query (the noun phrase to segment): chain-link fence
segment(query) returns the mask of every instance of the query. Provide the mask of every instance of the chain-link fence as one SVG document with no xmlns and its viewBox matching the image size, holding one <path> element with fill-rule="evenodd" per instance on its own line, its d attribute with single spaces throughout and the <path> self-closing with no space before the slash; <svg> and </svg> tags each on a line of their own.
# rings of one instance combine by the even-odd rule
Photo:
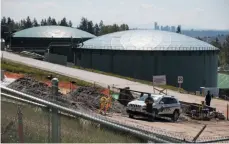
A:
<svg viewBox="0 0 229 144">
<path fill-rule="evenodd" d="M 45 143 L 52 142 L 56 140 L 56 142 L 73 143 L 88 143 L 92 142 L 107 143 L 115 143 L 117 142 L 122 143 L 126 143 L 147 142 L 146 140 L 140 137 L 137 137 L 129 133 L 113 129 L 101 124 L 97 123 L 77 117 L 74 117 L 67 114 L 58 114 L 56 115 L 48 109 L 12 100 L 3 97 L 1 102 L 2 108 L 1 118 L 2 126 L 1 124 L 2 138 L 1 142 L 8 143 L 16 143 L 20 142 L 31 143 L 29 142 L 38 143 Z M 55 137 L 55 135 L 52 130 L 54 123 L 56 132 L 58 133 L 59 137 Z M 52 119 L 55 118 L 55 120 Z"/>
<path fill-rule="evenodd" d="M 3 131 L 2 136 L 2 141 L 0 142 L 9 143 L 27 142 L 26 143 L 32 142 L 41 143 L 49 142 L 49 135 L 48 130 L 49 132 L 48 117 L 49 113 L 41 110 L 41 108 L 32 106 L 33 105 L 27 105 L 27 104 L 11 100 L 4 98 L 2 98 L 1 105 L 1 130 Z"/>
</svg>

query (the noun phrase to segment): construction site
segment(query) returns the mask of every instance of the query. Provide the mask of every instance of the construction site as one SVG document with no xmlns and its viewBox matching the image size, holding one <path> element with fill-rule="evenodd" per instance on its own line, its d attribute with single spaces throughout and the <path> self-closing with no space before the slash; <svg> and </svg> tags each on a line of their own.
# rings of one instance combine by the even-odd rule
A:
<svg viewBox="0 0 229 144">
<path fill-rule="evenodd" d="M 129 84 L 127 87 L 119 87 L 114 85 L 110 85 L 106 87 L 102 87 L 97 85 L 85 86 L 81 86 L 69 81 L 68 83 L 60 81 L 58 85 L 58 93 L 55 95 L 52 94 L 51 79 L 56 75 L 49 76 L 50 80 L 42 81 L 36 80 L 36 78 L 32 76 L 24 74 L 17 74 L 5 71 L 3 72 L 5 76 L 2 80 L 2 84 L 6 83 L 5 85 L 10 88 L 48 101 L 53 101 L 57 104 L 79 111 L 90 114 L 90 115 L 97 114 L 101 115 L 107 119 L 107 120 L 127 126 L 136 128 L 144 131 L 172 137 L 181 140 L 192 141 L 194 140 L 203 141 L 228 138 L 229 135 L 228 130 L 229 123 L 228 122 L 228 113 L 226 101 L 218 100 L 216 101 L 220 103 L 221 107 L 206 107 L 202 109 L 208 109 L 203 112 L 201 108 L 201 101 L 197 102 L 189 102 L 180 100 L 182 107 L 182 112 L 177 122 L 172 122 L 171 120 L 164 118 L 158 118 L 152 122 L 140 117 L 132 119 L 129 118 L 126 112 L 126 104 L 139 97 L 141 93 L 147 93 L 147 91 L 141 91 L 133 89 Z M 106 113 L 101 113 L 101 97 L 111 97 Z M 13 79 L 11 82 L 7 83 L 7 79 Z"/>
</svg>

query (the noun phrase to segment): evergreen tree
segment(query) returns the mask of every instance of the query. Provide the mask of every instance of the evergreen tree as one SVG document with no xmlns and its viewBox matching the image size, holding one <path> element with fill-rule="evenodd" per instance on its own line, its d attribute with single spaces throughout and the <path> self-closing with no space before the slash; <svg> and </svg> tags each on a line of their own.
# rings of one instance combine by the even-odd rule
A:
<svg viewBox="0 0 229 144">
<path fill-rule="evenodd" d="M 99 24 L 99 35 L 103 35 L 104 31 L 104 25 L 102 19 Z"/>
<path fill-rule="evenodd" d="M 84 31 L 88 31 L 88 20 L 87 19 L 83 17 L 81 20 L 80 25 L 79 24 L 78 28 Z"/>
<path fill-rule="evenodd" d="M 72 27 L 72 24 L 71 19 L 68 24 L 69 27 Z"/>
<path fill-rule="evenodd" d="M 212 45 L 220 49 L 221 49 L 221 44 L 216 36 L 216 40 L 211 42 Z"/>
<path fill-rule="evenodd" d="M 90 20 L 87 24 L 87 32 L 92 33 L 90 34 L 94 34 L 94 28 L 92 20 L 91 22 Z"/>
<path fill-rule="evenodd" d="M 52 25 L 52 18 L 49 16 L 47 20 L 47 25 Z"/>
<path fill-rule="evenodd" d="M 31 28 L 33 25 L 29 16 L 28 16 L 26 20 L 26 28 Z"/>
<path fill-rule="evenodd" d="M 42 19 L 40 23 L 42 27 L 43 25 L 44 27 L 44 20 Z"/>
<path fill-rule="evenodd" d="M 119 27 L 117 24 L 113 24 L 111 27 L 111 32 L 115 32 L 119 31 L 120 28 Z"/>
<path fill-rule="evenodd" d="M 53 18 L 52 17 L 51 24 L 52 25 L 57 25 L 57 23 L 55 19 Z"/>
<path fill-rule="evenodd" d="M 33 21 L 33 26 L 36 27 L 40 25 L 38 23 L 35 17 Z"/>
<path fill-rule="evenodd" d="M 60 26 L 68 26 L 68 24 L 66 18 L 64 17 L 60 22 Z"/>
<path fill-rule="evenodd" d="M 224 59 L 225 57 L 224 65 L 229 65 L 229 34 L 226 38 L 226 39 L 223 45 Z"/>
<path fill-rule="evenodd" d="M 98 24 L 96 23 L 94 27 L 94 35 L 98 36 L 99 34 L 100 29 L 99 28 Z"/>
<path fill-rule="evenodd" d="M 48 20 L 44 19 L 44 26 L 47 26 L 47 21 Z"/>
<path fill-rule="evenodd" d="M 120 27 L 121 32 L 122 31 L 126 30 L 126 25 L 125 24 L 121 24 Z"/>
<path fill-rule="evenodd" d="M 1 25 L 6 25 L 7 23 L 6 17 L 3 17 L 1 20 Z"/>
</svg>

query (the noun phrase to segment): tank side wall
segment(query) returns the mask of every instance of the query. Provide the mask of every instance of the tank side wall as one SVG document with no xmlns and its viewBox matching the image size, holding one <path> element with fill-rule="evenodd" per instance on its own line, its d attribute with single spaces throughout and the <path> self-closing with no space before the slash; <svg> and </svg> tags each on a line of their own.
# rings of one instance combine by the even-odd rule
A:
<svg viewBox="0 0 229 144">
<path fill-rule="evenodd" d="M 205 52 L 194 52 L 190 51 L 176 52 L 155 52 L 117 51 L 101 51 L 91 50 L 87 52 L 83 52 L 80 63 L 83 67 L 95 69 L 102 71 L 109 72 L 128 77 L 145 80 L 152 82 L 152 75 L 166 75 L 168 85 L 178 86 L 177 77 L 183 75 L 184 81 L 181 87 L 189 91 L 194 91 L 199 90 L 201 86 L 210 87 L 216 87 L 217 83 L 217 63 L 218 65 L 217 53 L 209 51 Z"/>
</svg>

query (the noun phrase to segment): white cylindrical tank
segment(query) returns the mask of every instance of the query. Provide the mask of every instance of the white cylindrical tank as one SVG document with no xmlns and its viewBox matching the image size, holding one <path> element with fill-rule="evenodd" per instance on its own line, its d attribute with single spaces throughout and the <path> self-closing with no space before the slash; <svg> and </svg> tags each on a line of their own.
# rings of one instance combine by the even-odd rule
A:
<svg viewBox="0 0 229 144">
<path fill-rule="evenodd" d="M 5 50 L 5 41 L 2 37 L 1 40 L 1 50 Z"/>
</svg>

